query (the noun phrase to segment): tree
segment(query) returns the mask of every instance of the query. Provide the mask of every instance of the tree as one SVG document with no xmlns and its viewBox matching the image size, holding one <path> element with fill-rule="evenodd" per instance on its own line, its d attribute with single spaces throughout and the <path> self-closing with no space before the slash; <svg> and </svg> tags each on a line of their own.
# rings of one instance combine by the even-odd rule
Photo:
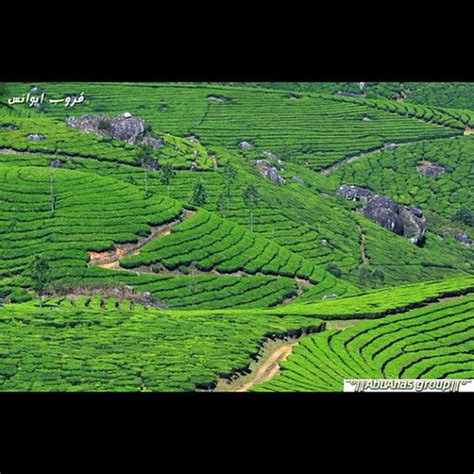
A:
<svg viewBox="0 0 474 474">
<path fill-rule="evenodd" d="M 342 276 L 342 272 L 338 266 L 334 263 L 330 262 L 332 263 L 328 263 L 325 267 L 326 272 L 327 271 L 338 278 Z"/>
<path fill-rule="evenodd" d="M 147 145 L 142 145 L 139 150 L 135 157 L 135 161 L 136 161 L 138 165 L 143 167 L 145 176 L 145 194 L 148 195 L 148 170 L 155 169 L 157 165 L 156 161 L 153 156 L 152 151 L 152 147 Z"/>
<path fill-rule="evenodd" d="M 225 192 L 223 192 L 218 195 L 216 203 L 216 211 L 217 211 L 219 215 L 223 216 L 224 214 L 224 210 L 226 206 L 226 196 Z"/>
<path fill-rule="evenodd" d="M 232 187 L 236 179 L 238 173 L 236 168 L 232 164 L 229 159 L 225 165 L 223 169 L 224 189 L 223 197 L 225 201 L 227 211 L 227 215 L 230 209 L 231 195 Z M 224 204 L 222 204 L 221 208 L 224 209 Z"/>
<path fill-rule="evenodd" d="M 359 269 L 359 283 L 364 286 L 368 286 L 375 287 L 384 283 L 385 278 L 384 273 L 380 270 L 371 270 L 365 265 Z"/>
<path fill-rule="evenodd" d="M 249 183 L 243 190 L 242 194 L 242 198 L 245 205 L 250 211 L 250 230 L 253 231 L 253 211 L 255 207 L 257 207 L 260 199 L 260 195 L 257 187 L 253 183 Z"/>
<path fill-rule="evenodd" d="M 468 208 L 463 206 L 453 215 L 453 219 L 456 221 L 461 222 L 466 225 L 470 226 L 474 226 L 474 213 L 470 212 Z"/>
<path fill-rule="evenodd" d="M 167 186 L 168 193 L 168 197 L 169 197 L 170 191 L 170 186 L 171 180 L 175 177 L 176 173 L 172 166 L 171 162 L 167 161 L 168 162 L 165 162 L 161 169 L 161 173 L 160 180 L 162 184 Z"/>
<path fill-rule="evenodd" d="M 5 83 L 4 82 L 0 82 L 0 96 L 3 96 L 7 94 L 7 87 Z"/>
<path fill-rule="evenodd" d="M 194 182 L 190 199 L 191 204 L 195 206 L 201 206 L 205 204 L 207 200 L 207 191 L 205 186 L 201 178 L 200 178 Z"/>
<path fill-rule="evenodd" d="M 42 299 L 46 288 L 50 281 L 50 269 L 48 261 L 44 257 L 40 255 L 36 255 L 29 269 L 29 275 L 33 282 L 32 288 L 36 293 L 39 299 L 40 305 L 42 308 Z"/>
</svg>

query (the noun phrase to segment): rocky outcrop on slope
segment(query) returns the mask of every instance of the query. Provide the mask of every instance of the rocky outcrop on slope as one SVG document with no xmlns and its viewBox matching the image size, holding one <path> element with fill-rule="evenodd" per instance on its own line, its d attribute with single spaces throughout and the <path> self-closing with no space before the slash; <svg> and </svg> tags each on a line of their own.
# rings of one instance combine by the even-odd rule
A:
<svg viewBox="0 0 474 474">
<path fill-rule="evenodd" d="M 467 234 L 461 231 L 455 231 L 453 235 L 454 238 L 463 245 L 470 248 L 474 248 L 474 242 L 470 240 L 470 239 L 467 235 Z"/>
<path fill-rule="evenodd" d="M 113 117 L 101 114 L 95 115 L 85 115 L 78 118 L 72 117 L 66 118 L 66 123 L 69 127 L 77 129 L 82 132 L 93 133 L 99 136 L 106 137 L 110 137 L 113 139 L 124 141 L 131 144 L 145 144 L 157 149 L 163 146 L 162 140 L 148 135 L 144 121 L 126 112 Z"/>
<path fill-rule="evenodd" d="M 238 144 L 238 147 L 243 150 L 247 150 L 252 148 L 252 144 L 247 141 L 243 141 Z"/>
<path fill-rule="evenodd" d="M 416 169 L 419 174 L 435 179 L 436 178 L 441 174 L 445 172 L 445 168 L 439 165 L 434 164 L 434 163 L 429 161 L 423 160 L 418 165 Z"/>
<path fill-rule="evenodd" d="M 278 173 L 276 168 L 269 162 L 265 160 L 253 160 L 252 163 L 258 170 L 262 176 L 275 184 L 280 185 L 285 184 L 285 180 Z"/>
<path fill-rule="evenodd" d="M 343 198 L 361 202 L 363 204 L 362 211 L 365 217 L 374 222 L 399 235 L 403 236 L 413 243 L 420 244 L 423 240 L 426 227 L 426 220 L 423 216 L 422 211 L 417 207 L 412 207 L 401 205 L 386 196 L 381 196 L 377 195 L 368 189 L 357 186 L 349 185 L 342 185 L 337 192 Z"/>
<path fill-rule="evenodd" d="M 41 134 L 39 134 L 33 133 L 33 134 L 26 135 L 28 139 L 34 141 L 39 141 L 44 140 L 45 137 Z"/>
</svg>

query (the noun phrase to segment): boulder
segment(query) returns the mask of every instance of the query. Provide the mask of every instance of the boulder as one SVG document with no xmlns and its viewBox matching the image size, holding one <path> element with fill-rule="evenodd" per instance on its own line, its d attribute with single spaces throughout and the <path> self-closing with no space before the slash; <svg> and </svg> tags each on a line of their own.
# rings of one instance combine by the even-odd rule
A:
<svg viewBox="0 0 474 474">
<path fill-rule="evenodd" d="M 247 141 L 243 141 L 238 144 L 238 146 L 239 148 L 245 150 L 252 148 L 252 144 Z"/>
<path fill-rule="evenodd" d="M 374 196 L 374 193 L 368 189 L 353 185 L 343 185 L 338 189 L 337 194 L 342 197 L 349 200 L 367 202 L 368 199 Z"/>
<path fill-rule="evenodd" d="M 55 159 L 50 162 L 50 167 L 55 168 L 59 168 L 63 166 L 63 162 L 62 161 L 58 159 Z"/>
<path fill-rule="evenodd" d="M 150 136 L 146 136 L 141 140 L 140 144 L 144 145 L 149 146 L 155 149 L 158 149 L 164 146 L 161 138 L 155 138 Z"/>
<path fill-rule="evenodd" d="M 16 130 L 19 128 L 15 125 L 11 124 L 3 124 L 5 125 L 1 125 L 0 128 L 1 130 L 12 131 Z"/>
<path fill-rule="evenodd" d="M 263 153 L 262 151 L 262 156 L 268 159 L 275 159 L 278 157 L 273 153 L 268 151 L 264 151 Z"/>
<path fill-rule="evenodd" d="M 130 143 L 135 143 L 135 140 L 145 132 L 145 123 L 141 119 L 132 116 L 128 113 L 124 113 L 113 118 L 111 121 L 109 129 L 113 138 L 124 141 Z"/>
<path fill-rule="evenodd" d="M 300 184 L 304 184 L 304 180 L 298 176 L 293 176 L 292 179 L 293 182 Z"/>
<path fill-rule="evenodd" d="M 130 113 L 126 112 L 115 117 L 110 118 L 106 115 L 85 115 L 78 118 L 70 117 L 66 119 L 66 124 L 70 127 L 75 128 L 82 132 L 87 132 L 102 136 L 124 141 L 133 144 L 141 136 L 145 133 L 145 124 L 140 118 L 133 117 Z"/>
<path fill-rule="evenodd" d="M 418 164 L 416 168 L 418 173 L 425 176 L 435 179 L 441 174 L 445 172 L 445 168 L 441 166 L 429 161 L 423 160 Z"/>
<path fill-rule="evenodd" d="M 30 134 L 26 137 L 30 140 L 35 141 L 39 141 L 44 140 L 45 137 L 41 134 Z"/>
<path fill-rule="evenodd" d="M 470 240 L 468 236 L 464 232 L 460 231 L 456 231 L 453 235 L 454 238 L 463 245 L 470 248 L 474 248 L 474 242 Z"/>
<path fill-rule="evenodd" d="M 277 170 L 272 164 L 265 160 L 253 160 L 252 163 L 258 170 L 262 176 L 275 184 L 280 185 L 285 184 L 285 180 L 277 173 Z"/>
<path fill-rule="evenodd" d="M 365 188 L 351 185 L 343 185 L 338 190 L 338 195 L 354 201 L 359 201 L 363 203 L 362 211 L 365 217 L 374 222 L 384 227 L 392 232 L 405 237 L 412 243 L 418 244 L 422 242 L 426 227 L 426 221 L 420 208 L 400 205 L 386 196 L 380 196 Z"/>
</svg>

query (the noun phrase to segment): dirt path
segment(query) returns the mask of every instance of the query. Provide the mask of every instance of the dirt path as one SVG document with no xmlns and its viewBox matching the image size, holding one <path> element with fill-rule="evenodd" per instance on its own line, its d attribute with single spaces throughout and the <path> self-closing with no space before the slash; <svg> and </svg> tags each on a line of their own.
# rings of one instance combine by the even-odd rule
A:
<svg viewBox="0 0 474 474">
<path fill-rule="evenodd" d="M 282 346 L 271 353 L 267 360 L 260 366 L 251 380 L 234 391 L 239 392 L 244 392 L 256 385 L 264 382 L 274 377 L 280 371 L 279 363 L 287 359 L 287 357 L 291 354 L 293 346 L 297 343 L 294 343 Z"/>
<path fill-rule="evenodd" d="M 324 176 L 328 176 L 329 175 L 341 167 L 356 161 L 360 159 L 374 154 L 379 153 L 384 150 L 385 145 L 371 151 L 359 153 L 348 157 L 347 158 L 328 167 L 321 170 L 320 174 Z M 396 144 L 397 147 L 402 145 L 400 144 Z"/>
<path fill-rule="evenodd" d="M 98 266 L 109 269 L 121 269 L 119 261 L 120 259 L 138 254 L 143 246 L 152 240 L 158 238 L 171 234 L 171 228 L 184 220 L 194 214 L 194 211 L 183 209 L 179 217 L 176 219 L 166 224 L 152 228 L 150 235 L 146 237 L 139 237 L 136 243 L 128 244 L 116 244 L 112 250 L 101 252 L 89 251 L 89 266 Z"/>
<path fill-rule="evenodd" d="M 360 236 L 360 253 L 363 264 L 369 265 L 369 259 L 367 256 L 365 249 L 365 241 L 366 237 L 365 234 L 359 224 L 357 224 L 357 228 L 359 232 Z"/>
<path fill-rule="evenodd" d="M 464 135 L 470 135 L 474 134 L 474 129 L 468 128 L 467 127 L 464 131 Z"/>
<path fill-rule="evenodd" d="M 373 150 L 365 152 L 358 153 L 350 156 L 324 169 L 320 170 L 320 174 L 324 176 L 328 176 L 329 175 L 341 167 L 363 158 L 386 150 L 390 150 L 392 148 L 387 148 L 387 143 Z M 404 147 L 405 146 L 428 141 L 432 141 L 437 140 L 442 138 L 430 138 L 426 139 L 406 141 L 401 143 L 393 143 L 396 145 L 394 148 Z M 474 134 L 474 129 L 468 128 L 464 130 L 464 135 Z"/>
<path fill-rule="evenodd" d="M 285 360 L 292 352 L 293 346 L 297 344 L 297 339 L 289 340 L 267 341 L 263 344 L 261 355 L 257 361 L 251 363 L 250 368 L 251 372 L 247 375 L 239 377 L 233 380 L 220 379 L 214 391 L 221 392 L 221 391 L 234 392 L 245 392 L 253 387 L 270 379 L 277 375 L 280 369 L 279 363 Z"/>
</svg>

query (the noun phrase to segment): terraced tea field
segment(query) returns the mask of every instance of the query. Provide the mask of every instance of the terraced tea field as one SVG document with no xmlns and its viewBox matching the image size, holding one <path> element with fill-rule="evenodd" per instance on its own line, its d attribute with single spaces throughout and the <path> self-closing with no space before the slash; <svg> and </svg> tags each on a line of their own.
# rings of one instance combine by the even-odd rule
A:
<svg viewBox="0 0 474 474">
<path fill-rule="evenodd" d="M 225 386 L 262 391 L 339 391 L 343 377 L 472 377 L 472 319 L 474 280 L 473 112 L 459 99 L 428 100 L 430 86 L 398 83 L 355 83 L 198 83 L 6 83 L 0 106 L 0 391 L 183 391 L 219 389 L 221 380 L 234 380 Z M 380 221 L 399 218 L 389 213 L 416 207 L 422 219 L 422 239 L 416 244 Z M 379 211 L 379 221 L 366 214 L 363 200 L 344 199 L 338 191 L 342 185 L 355 185 L 392 201 Z M 38 108 L 7 100 L 34 91 L 59 100 L 84 92 L 85 102 L 69 108 L 44 101 Z M 69 117 L 85 118 L 101 120 L 83 129 L 70 127 Z M 281 354 L 261 349 L 274 346 Z M 404 225 L 421 225 L 412 220 Z"/>
<path fill-rule="evenodd" d="M 320 334 L 302 338 L 287 360 L 281 363 L 281 374 L 257 387 L 256 391 L 342 391 L 343 379 L 420 378 L 474 378 L 474 295 L 467 295 L 401 314 L 386 317 L 380 320 L 360 323 L 344 330 L 327 330 Z"/>
</svg>

